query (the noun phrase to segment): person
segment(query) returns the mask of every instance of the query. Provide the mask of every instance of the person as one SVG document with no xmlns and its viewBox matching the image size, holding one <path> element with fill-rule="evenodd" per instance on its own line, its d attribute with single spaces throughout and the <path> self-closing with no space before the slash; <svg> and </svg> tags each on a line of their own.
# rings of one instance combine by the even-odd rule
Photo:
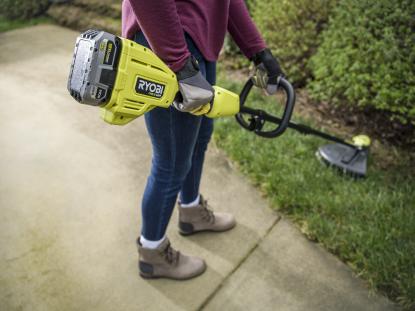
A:
<svg viewBox="0 0 415 311">
<path fill-rule="evenodd" d="M 205 153 L 213 131 L 213 120 L 206 117 L 193 114 L 212 100 L 214 93 L 213 87 L 216 77 L 216 62 L 228 31 L 245 56 L 253 61 L 256 67 L 255 85 L 263 88 L 270 94 L 275 93 L 277 86 L 277 77 L 282 74 L 278 61 L 269 50 L 251 18 L 243 0 L 160 0 L 156 1 L 136 0 L 124 0 L 122 6 L 122 35 L 152 49 L 177 75 L 181 97 L 168 109 L 156 108 L 145 114 L 145 124 L 151 140 L 153 154 L 151 171 L 146 184 L 141 206 L 142 218 L 141 236 L 137 240 L 139 255 L 139 273 L 144 278 L 157 278 L 162 277 L 180 280 L 192 278 L 203 273 L 207 267 L 204 260 L 195 256 L 190 256 L 173 249 L 166 235 L 166 230 L 178 196 L 179 222 L 179 231 L 183 236 L 203 231 L 213 231 L 220 232 L 232 229 L 236 223 L 235 219 L 231 214 L 214 212 L 199 191 Z"/>
</svg>

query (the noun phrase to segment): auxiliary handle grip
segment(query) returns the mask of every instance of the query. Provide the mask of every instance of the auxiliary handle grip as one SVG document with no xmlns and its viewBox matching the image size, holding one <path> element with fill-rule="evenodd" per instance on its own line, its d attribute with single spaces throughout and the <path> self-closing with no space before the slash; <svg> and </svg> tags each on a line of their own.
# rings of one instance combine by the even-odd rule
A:
<svg viewBox="0 0 415 311">
<path fill-rule="evenodd" d="M 263 110 L 250 108 L 245 106 L 245 102 L 254 84 L 251 78 L 246 83 L 240 94 L 240 111 L 236 116 L 238 123 L 244 128 L 248 130 L 253 131 L 259 136 L 269 138 L 274 138 L 282 135 L 287 128 L 289 124 L 295 103 L 295 92 L 292 85 L 286 80 L 281 75 L 278 79 L 278 87 L 280 87 L 286 92 L 286 102 L 282 118 L 275 118 Z M 262 130 L 265 122 L 270 122 L 278 125 L 278 127 L 273 130 L 265 131 Z M 251 116 L 247 123 L 243 117 L 244 113 Z M 275 123 L 275 119 L 281 120 Z"/>
</svg>

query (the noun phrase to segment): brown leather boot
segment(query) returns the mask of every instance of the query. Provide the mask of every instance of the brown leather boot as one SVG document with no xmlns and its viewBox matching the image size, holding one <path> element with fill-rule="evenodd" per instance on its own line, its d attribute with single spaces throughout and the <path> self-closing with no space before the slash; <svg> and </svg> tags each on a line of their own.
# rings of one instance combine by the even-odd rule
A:
<svg viewBox="0 0 415 311">
<path fill-rule="evenodd" d="M 209 207 L 207 200 L 206 201 L 201 194 L 199 206 L 193 207 L 182 208 L 179 202 L 179 232 L 183 235 L 189 235 L 197 232 L 206 231 L 210 231 L 221 232 L 229 230 L 233 228 L 236 224 L 235 218 L 229 213 L 225 213 L 213 212 Z"/>
<path fill-rule="evenodd" d="M 139 268 L 140 276 L 144 278 L 168 278 L 178 280 L 186 280 L 197 276 L 203 273 L 206 269 L 206 265 L 203 259 L 185 255 L 177 251 L 172 248 L 168 239 L 166 238 L 158 248 L 152 249 L 142 247 L 139 239 L 137 240 L 139 255 Z"/>
</svg>

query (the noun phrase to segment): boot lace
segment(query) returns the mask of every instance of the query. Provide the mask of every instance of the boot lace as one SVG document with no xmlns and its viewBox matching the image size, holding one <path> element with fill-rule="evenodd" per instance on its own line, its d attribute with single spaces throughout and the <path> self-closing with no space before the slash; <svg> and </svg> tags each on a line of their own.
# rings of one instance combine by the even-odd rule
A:
<svg viewBox="0 0 415 311">
<path fill-rule="evenodd" d="M 202 207 L 201 216 L 202 218 L 210 223 L 214 223 L 215 221 L 215 217 L 214 212 L 210 209 L 209 208 L 208 201 L 203 199 L 201 201 L 201 209 Z"/>
<path fill-rule="evenodd" d="M 173 249 L 169 243 L 167 247 L 164 249 L 163 254 L 165 260 L 170 264 L 177 264 L 180 256 L 180 252 Z"/>
</svg>

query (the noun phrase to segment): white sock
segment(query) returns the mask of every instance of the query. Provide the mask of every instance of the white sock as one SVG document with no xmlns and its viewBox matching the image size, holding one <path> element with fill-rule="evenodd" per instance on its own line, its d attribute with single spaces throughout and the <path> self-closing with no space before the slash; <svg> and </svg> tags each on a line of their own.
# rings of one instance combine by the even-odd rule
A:
<svg viewBox="0 0 415 311">
<path fill-rule="evenodd" d="M 145 248 L 151 249 L 155 249 L 165 240 L 166 236 L 165 236 L 161 239 L 157 241 L 153 241 L 145 239 L 141 234 L 140 239 L 140 241 L 141 245 Z"/>
<path fill-rule="evenodd" d="M 182 208 L 186 208 L 195 207 L 199 205 L 200 201 L 200 194 L 198 194 L 197 198 L 193 201 L 189 203 L 185 204 L 181 203 L 180 205 Z"/>
</svg>

